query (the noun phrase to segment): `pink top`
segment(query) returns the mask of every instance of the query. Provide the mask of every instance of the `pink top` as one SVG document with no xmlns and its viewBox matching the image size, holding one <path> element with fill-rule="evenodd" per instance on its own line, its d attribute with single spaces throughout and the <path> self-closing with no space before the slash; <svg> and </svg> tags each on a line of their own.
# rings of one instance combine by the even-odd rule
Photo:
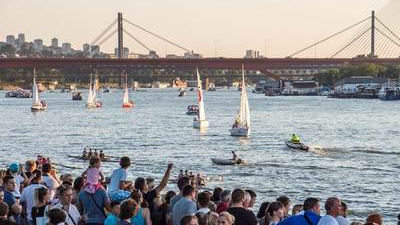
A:
<svg viewBox="0 0 400 225">
<path fill-rule="evenodd" d="M 100 169 L 96 168 L 88 168 L 87 171 L 86 183 L 93 184 L 98 184 L 100 179 L 101 179 L 100 173 L 101 173 Z"/>
</svg>

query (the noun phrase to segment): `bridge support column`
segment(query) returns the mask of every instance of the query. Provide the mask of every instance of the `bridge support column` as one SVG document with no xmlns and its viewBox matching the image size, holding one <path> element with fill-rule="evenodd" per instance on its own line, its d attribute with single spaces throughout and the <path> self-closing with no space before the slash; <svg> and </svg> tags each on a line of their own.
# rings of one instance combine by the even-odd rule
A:
<svg viewBox="0 0 400 225">
<path fill-rule="evenodd" d="M 371 48 L 370 57 L 373 58 L 375 57 L 375 11 L 372 11 L 371 18 Z"/>
<path fill-rule="evenodd" d="M 123 21 L 122 14 L 120 11 L 118 14 L 118 56 L 117 54 L 118 59 L 122 59 L 124 58 L 124 54 L 123 37 Z M 122 88 L 122 81 L 123 77 L 122 76 L 122 72 L 120 72 L 120 76 L 119 80 L 120 88 Z"/>
</svg>

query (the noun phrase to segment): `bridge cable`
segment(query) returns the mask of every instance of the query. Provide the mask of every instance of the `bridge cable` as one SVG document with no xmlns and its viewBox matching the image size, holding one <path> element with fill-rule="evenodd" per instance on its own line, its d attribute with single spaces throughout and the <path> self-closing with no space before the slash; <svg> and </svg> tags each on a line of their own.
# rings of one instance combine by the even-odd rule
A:
<svg viewBox="0 0 400 225">
<path fill-rule="evenodd" d="M 350 53 L 351 55 L 350 59 L 351 58 L 357 57 L 359 55 L 369 55 L 365 53 L 369 47 L 368 42 L 369 44 L 369 36 L 367 35 L 363 35 L 357 42 L 357 44 L 352 45 L 355 46 Z"/>
<path fill-rule="evenodd" d="M 386 14 L 382 14 L 383 19 L 381 20 L 378 18 L 377 17 L 378 23 L 376 24 L 379 24 L 383 26 L 387 30 L 394 36 L 397 38 L 395 39 L 399 39 L 397 35 L 394 34 L 399 33 L 399 29 L 396 29 L 398 27 L 399 16 L 395 9 L 399 8 L 397 7 L 392 7 L 387 9 L 385 13 Z M 391 48 L 389 55 L 391 56 L 393 55 L 397 57 L 398 56 L 398 52 L 400 49 L 400 48 Z M 393 1 L 388 5 L 392 6 L 394 4 L 399 3 L 394 1 Z M 395 29 L 396 30 L 390 29 L 388 28 L 390 27 L 395 28 Z M 390 26 L 394 24 L 394 26 Z M 384 16 L 387 15 L 389 16 Z"/>
<path fill-rule="evenodd" d="M 333 58 L 337 55 L 339 54 L 344 50 L 350 45 L 359 39 L 366 33 L 370 30 L 372 29 L 370 28 L 369 28 L 361 34 L 356 37 L 352 42 L 345 46 L 334 54 L 334 55 L 330 57 Z"/>
<path fill-rule="evenodd" d="M 398 46 L 399 48 L 400 46 L 400 44 L 395 41 L 390 37 L 380 30 L 381 29 L 376 28 L 376 30 L 384 36 L 394 44 Z"/>
<path fill-rule="evenodd" d="M 328 37 L 323 39 L 320 41 L 305 48 L 294 53 L 288 56 L 291 57 L 292 57 L 309 49 L 326 41 L 332 38 L 349 30 L 363 23 L 371 18 L 372 17 L 369 17 L 348 27 Z"/>
<path fill-rule="evenodd" d="M 160 35 L 155 34 L 155 33 L 148 30 L 140 26 L 129 21 L 125 19 L 123 19 L 123 20 L 131 25 L 136 27 L 162 40 L 169 43 L 169 44 L 174 45 L 174 46 L 183 50 L 186 52 L 191 52 L 191 51 L 184 47 L 182 47 L 182 46 L 175 43 L 165 38 L 160 36 Z"/>
<path fill-rule="evenodd" d="M 390 33 L 399 40 L 400 40 L 400 38 L 390 29 L 383 23 L 377 18 L 376 19 L 388 32 L 389 30 L 389 34 Z"/>
<path fill-rule="evenodd" d="M 382 36 L 385 42 L 385 43 L 382 49 L 382 56 L 383 58 L 387 57 L 387 50 L 391 45 L 392 44 L 390 40 L 389 41 L 389 37 L 391 39 L 387 34 L 383 32 L 377 27 L 376 26 L 377 33 L 382 34 L 379 36 Z"/>
<path fill-rule="evenodd" d="M 107 36 L 101 41 L 100 41 L 98 45 L 100 45 L 107 41 L 108 40 L 114 35 L 117 33 L 118 29 L 115 30 Z"/>
<path fill-rule="evenodd" d="M 346 55 L 348 51 L 350 57 L 348 58 L 353 58 L 355 53 L 356 55 L 358 50 L 356 49 L 359 48 L 360 43 L 357 41 L 356 43 L 358 44 L 351 44 L 352 41 L 362 32 L 366 29 L 368 29 L 368 26 L 366 25 L 359 29 L 359 31 L 354 33 L 355 34 L 351 36 L 348 41 L 345 42 L 344 46 L 349 45 L 349 48 L 346 49 Z M 335 51 L 337 51 L 342 48 L 340 48 Z"/>
<path fill-rule="evenodd" d="M 100 35 L 93 40 L 95 41 L 92 41 L 91 45 L 95 45 L 110 29 L 117 23 L 117 19 L 115 19 Z"/>
<path fill-rule="evenodd" d="M 127 31 L 128 30 L 123 29 L 124 33 L 125 33 L 130 37 L 133 39 L 139 44 L 143 47 L 150 52 L 151 51 L 153 51 L 149 48 L 139 40 Z"/>
</svg>

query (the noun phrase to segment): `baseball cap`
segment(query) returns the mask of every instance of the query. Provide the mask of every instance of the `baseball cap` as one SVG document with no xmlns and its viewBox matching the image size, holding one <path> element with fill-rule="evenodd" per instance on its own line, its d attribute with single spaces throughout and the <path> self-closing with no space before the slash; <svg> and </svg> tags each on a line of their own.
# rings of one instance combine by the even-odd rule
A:
<svg viewBox="0 0 400 225">
<path fill-rule="evenodd" d="M 12 172 L 16 172 L 14 173 L 19 172 L 19 165 L 16 163 L 12 163 L 11 165 L 10 163 L 9 170 Z"/>
</svg>

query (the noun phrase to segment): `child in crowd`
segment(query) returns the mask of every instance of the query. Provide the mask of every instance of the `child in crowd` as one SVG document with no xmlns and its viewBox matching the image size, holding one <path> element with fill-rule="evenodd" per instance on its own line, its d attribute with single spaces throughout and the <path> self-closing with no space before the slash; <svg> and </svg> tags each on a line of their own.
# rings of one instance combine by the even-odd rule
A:
<svg viewBox="0 0 400 225">
<path fill-rule="evenodd" d="M 112 209 L 111 213 L 109 213 L 105 221 L 104 220 L 104 225 L 115 225 L 119 219 L 120 209 L 120 203 L 116 201 L 113 201 L 109 204 L 111 204 Z"/>
<path fill-rule="evenodd" d="M 93 194 L 99 189 L 103 188 L 102 184 L 100 183 L 104 182 L 104 176 L 100 169 L 101 163 L 101 162 L 100 158 L 96 157 L 92 157 L 89 161 L 90 166 L 89 167 L 85 172 L 83 172 L 82 176 L 85 180 L 84 191 L 89 192 L 87 193 Z"/>
</svg>

